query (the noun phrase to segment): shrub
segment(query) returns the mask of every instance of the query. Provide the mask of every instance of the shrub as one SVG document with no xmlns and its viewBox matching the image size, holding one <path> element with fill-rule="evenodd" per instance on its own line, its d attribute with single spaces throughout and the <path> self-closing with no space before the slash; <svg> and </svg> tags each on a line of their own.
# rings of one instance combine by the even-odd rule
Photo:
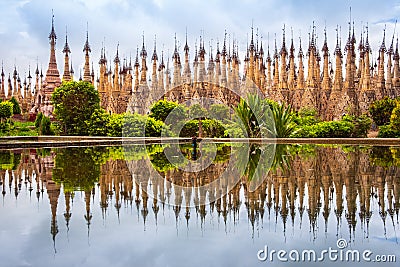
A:
<svg viewBox="0 0 400 267">
<path fill-rule="evenodd" d="M 14 96 L 10 99 L 11 104 L 12 102 L 13 104 L 13 114 L 21 114 L 21 109 L 18 102 Z"/>
<path fill-rule="evenodd" d="M 358 116 L 346 115 L 342 118 L 342 122 L 343 121 L 351 122 L 354 126 L 353 133 L 352 131 L 351 137 L 367 137 L 368 132 L 371 127 L 372 121 L 368 116 L 364 115 Z"/>
<path fill-rule="evenodd" d="M 311 138 L 342 138 L 351 137 L 354 129 L 354 125 L 350 122 L 346 121 L 324 121 L 314 125 L 301 127 L 298 132 L 294 134 L 294 137 Z"/>
<path fill-rule="evenodd" d="M 35 126 L 38 130 L 40 127 L 40 125 L 43 117 L 43 113 L 41 112 L 39 112 L 36 116 L 35 122 Z"/>
<path fill-rule="evenodd" d="M 211 118 L 219 120 L 223 122 L 227 122 L 229 120 L 230 116 L 230 114 L 229 107 L 223 104 L 214 104 L 212 105 L 211 105 L 209 110 L 209 114 Z"/>
<path fill-rule="evenodd" d="M 51 122 L 49 117 L 43 116 L 40 125 L 39 130 L 39 134 L 42 135 L 54 135 L 54 133 L 51 127 Z"/>
<path fill-rule="evenodd" d="M 393 129 L 397 131 L 400 131 L 400 101 L 398 101 L 396 106 L 392 111 L 390 118 L 390 123 Z"/>
<path fill-rule="evenodd" d="M 396 100 L 390 99 L 389 97 L 385 97 L 385 98 L 375 101 L 370 105 L 369 110 L 373 120 L 376 124 L 376 125 L 381 126 L 389 123 L 390 122 L 390 118 L 392 111 L 396 106 Z"/>
<path fill-rule="evenodd" d="M 191 105 L 189 109 L 189 114 L 191 118 L 200 118 L 207 117 L 208 115 L 208 113 L 206 109 L 204 108 L 199 104 L 193 104 L 195 105 Z"/>
<path fill-rule="evenodd" d="M 381 138 L 399 138 L 400 136 L 400 131 L 393 129 L 392 125 L 382 125 L 384 126 L 380 126 L 379 129 L 378 137 Z"/>
<path fill-rule="evenodd" d="M 56 88 L 52 95 L 52 102 L 54 106 L 54 114 L 56 118 L 61 124 L 64 134 L 71 135 L 88 135 L 88 129 L 85 121 L 90 119 L 95 110 L 100 108 L 100 100 L 98 92 L 91 83 L 83 81 L 77 82 L 71 81 L 69 82 L 64 82 L 60 87 Z"/>
<path fill-rule="evenodd" d="M 169 101 L 165 100 L 160 100 L 153 104 L 150 109 L 150 117 L 160 121 L 165 122 L 166 119 L 170 113 L 174 110 L 174 114 L 170 114 L 175 117 L 171 120 L 168 121 L 172 122 L 181 121 L 185 119 L 186 117 L 186 109 L 184 106 L 180 105 L 176 102 Z"/>
</svg>

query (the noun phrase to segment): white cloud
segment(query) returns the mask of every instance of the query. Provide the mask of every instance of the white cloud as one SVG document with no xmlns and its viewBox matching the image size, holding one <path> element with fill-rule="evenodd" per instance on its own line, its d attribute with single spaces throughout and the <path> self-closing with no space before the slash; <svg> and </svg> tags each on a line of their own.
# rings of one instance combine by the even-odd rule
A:
<svg viewBox="0 0 400 267">
<path fill-rule="evenodd" d="M 275 32 L 280 46 L 282 33 L 282 25 L 286 24 L 288 38 L 290 38 L 290 28 L 293 27 L 297 50 L 300 29 L 303 40 L 303 46 L 307 46 L 307 34 L 314 19 L 316 24 L 320 42 L 322 42 L 323 28 L 326 23 L 330 50 L 334 49 L 336 36 L 335 28 L 338 23 L 342 28 L 342 37 L 346 39 L 349 4 L 349 0 L 327 1 L 302 1 L 288 0 L 284 2 L 276 0 L 255 0 L 241 1 L 237 0 L 225 1 L 220 0 L 212 1 L 155 0 L 151 1 L 140 0 L 136 1 L 120 0 L 56 0 L 14 1 L 8 0 L 0 2 L 0 51 L 9 51 L 0 55 L 10 71 L 16 59 L 21 68 L 26 68 L 27 62 L 36 62 L 36 56 L 45 68 L 48 60 L 48 35 L 51 25 L 51 9 L 54 9 L 57 37 L 57 59 L 61 71 L 63 59 L 61 52 L 65 39 L 65 26 L 68 26 L 68 39 L 72 51 L 71 55 L 76 74 L 79 75 L 79 67 L 84 59 L 82 50 L 86 35 L 86 23 L 89 22 L 89 39 L 92 49 L 92 58 L 96 67 L 104 38 L 109 60 L 114 58 L 117 43 L 120 42 L 120 55 L 135 57 L 137 46 L 141 46 L 143 30 L 148 51 L 152 52 L 154 36 L 156 33 L 158 53 L 165 43 L 165 54 L 173 49 L 175 32 L 182 45 L 185 35 L 185 31 L 187 27 L 190 48 L 193 54 L 196 39 L 199 39 L 200 32 L 204 31 L 207 44 L 212 38 L 215 49 L 217 38 L 221 43 L 225 29 L 239 41 L 241 51 L 244 52 L 252 21 L 266 41 L 269 32 L 272 47 Z M 361 21 L 370 25 L 370 43 L 375 50 L 381 43 L 383 26 L 380 22 L 386 21 L 388 33 L 392 34 L 394 26 L 393 22 L 400 13 L 397 1 L 393 0 L 382 2 L 370 0 L 351 0 L 356 28 L 357 41 L 359 39 Z"/>
</svg>

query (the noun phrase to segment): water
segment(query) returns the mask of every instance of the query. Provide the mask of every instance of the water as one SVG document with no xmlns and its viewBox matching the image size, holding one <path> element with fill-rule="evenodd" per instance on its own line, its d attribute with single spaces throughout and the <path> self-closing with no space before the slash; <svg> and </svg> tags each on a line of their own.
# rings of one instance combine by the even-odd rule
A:
<svg viewBox="0 0 400 267">
<path fill-rule="evenodd" d="M 238 145 L 220 144 L 214 154 L 204 147 L 193 153 L 193 147 L 185 145 L 179 147 L 184 156 L 174 162 L 181 167 L 188 163 L 192 168 L 199 159 L 209 167 L 192 173 L 174 167 L 163 153 L 171 147 L 158 145 L 139 148 L 109 147 L 64 148 L 0 151 L 0 176 L 2 196 L 0 207 L 0 266 L 287 266 L 309 265 L 318 266 L 368 265 L 398 266 L 394 263 L 367 262 L 362 258 L 363 252 L 370 249 L 369 259 L 375 260 L 377 255 L 393 261 L 392 255 L 400 260 L 399 232 L 400 184 L 400 147 L 327 146 L 277 146 L 273 158 L 268 154 L 265 161 L 260 160 L 262 179 L 255 191 L 250 192 L 249 173 L 257 173 L 247 161 L 259 157 L 253 146 L 244 162 L 247 167 L 243 177 L 231 177 L 227 183 L 221 176 L 232 161 L 237 170 L 243 162 L 234 157 L 238 153 Z M 305 262 L 294 262 L 298 251 L 300 260 L 305 249 L 315 251 L 316 259 L 310 263 L 305 252 Z M 360 259 L 346 261 L 346 255 L 349 250 L 358 251 Z M 322 250 L 338 250 L 329 257 L 327 252 L 319 262 Z M 270 254 L 272 250 L 284 250 L 287 254 L 278 259 L 278 253 Z M 258 260 L 266 255 L 263 251 L 267 245 L 268 258 L 263 261 Z M 145 169 L 146 163 L 152 162 L 154 169 Z M 339 249 L 337 240 L 345 243 L 346 247 Z M 163 179 L 158 179 L 154 168 Z"/>
</svg>

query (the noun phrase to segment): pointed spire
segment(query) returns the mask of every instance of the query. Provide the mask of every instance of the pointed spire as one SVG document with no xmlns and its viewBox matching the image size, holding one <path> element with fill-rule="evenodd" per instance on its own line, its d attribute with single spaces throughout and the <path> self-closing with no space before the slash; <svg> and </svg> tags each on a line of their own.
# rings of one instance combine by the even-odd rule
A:
<svg viewBox="0 0 400 267">
<path fill-rule="evenodd" d="M 64 47 L 62 52 L 65 53 L 71 53 L 68 43 L 67 37 L 68 39 L 67 30 L 67 26 L 66 28 L 65 43 Z"/>
<path fill-rule="evenodd" d="M 152 58 L 153 61 L 157 61 L 158 59 L 157 53 L 156 50 L 156 36 L 155 34 L 154 43 L 154 48 Z"/>
<path fill-rule="evenodd" d="M 91 50 L 89 43 L 88 36 L 88 22 L 87 24 L 87 28 L 86 37 L 86 41 L 84 46 L 83 51 L 87 53 L 92 51 Z"/>
<path fill-rule="evenodd" d="M 299 36 L 299 52 L 298 57 L 303 57 L 303 53 L 302 46 L 301 36 Z"/>
<path fill-rule="evenodd" d="M 391 44 L 389 50 L 386 52 L 390 55 L 392 55 L 394 51 L 394 47 L 393 49 L 394 43 L 394 38 L 396 30 L 397 21 L 396 19 L 394 30 L 392 37 Z"/>
<path fill-rule="evenodd" d="M 185 42 L 184 51 L 187 55 L 189 52 L 189 48 L 187 40 L 187 29 L 186 27 Z"/>
<path fill-rule="evenodd" d="M 32 78 L 30 69 L 30 65 L 29 64 L 28 71 L 28 77 L 26 78 L 31 79 Z"/>
<path fill-rule="evenodd" d="M 177 39 L 176 34 L 175 32 L 174 41 L 175 44 L 173 56 L 172 58 L 178 61 L 179 61 L 179 54 L 177 46 Z"/>
<path fill-rule="evenodd" d="M 341 57 L 342 55 L 341 48 L 339 40 L 339 30 L 338 25 L 336 29 L 337 37 L 337 43 L 336 45 L 335 52 L 334 54 Z"/>
<path fill-rule="evenodd" d="M 366 37 L 365 44 L 364 48 L 365 52 L 370 52 L 369 37 L 369 31 L 368 24 L 367 22 L 366 31 Z"/>
<path fill-rule="evenodd" d="M 322 49 L 322 51 L 324 52 L 324 56 L 326 54 L 328 54 L 328 49 L 329 51 L 327 43 L 327 34 L 326 27 L 325 25 L 324 34 L 324 43 Z"/>
<path fill-rule="evenodd" d="M 143 32 L 142 39 L 142 49 L 140 53 L 140 56 L 145 58 L 146 56 L 147 58 L 147 53 L 145 47 L 144 34 Z"/>
<path fill-rule="evenodd" d="M 54 14 L 52 9 L 52 26 L 51 31 L 48 38 L 50 39 L 48 40 L 54 40 L 54 43 L 57 38 L 54 28 Z"/>
<path fill-rule="evenodd" d="M 41 74 L 40 73 L 38 67 L 38 61 L 37 63 L 35 73 L 37 75 Z M 3 75 L 3 72 L 2 73 Z"/>
<path fill-rule="evenodd" d="M 227 55 L 226 48 L 226 34 L 227 36 L 226 29 L 224 35 L 224 40 L 222 52 L 222 56 L 226 56 Z"/>
<path fill-rule="evenodd" d="M 114 59 L 114 62 L 115 64 L 120 63 L 119 54 L 119 42 L 117 45 L 116 55 Z"/>
<path fill-rule="evenodd" d="M 386 25 L 385 25 L 383 37 L 382 43 L 380 47 L 379 52 L 386 52 L 385 40 L 386 30 Z"/>
<path fill-rule="evenodd" d="M 254 36 L 253 31 L 254 33 L 253 20 L 252 22 L 251 33 L 251 38 L 250 45 L 249 47 L 250 51 L 254 51 L 254 38 L 253 34 Z"/>
<path fill-rule="evenodd" d="M 269 34 L 268 32 L 268 36 L 267 51 L 267 59 L 266 57 L 267 62 L 270 62 L 271 61 L 270 52 L 270 43 Z"/>
<path fill-rule="evenodd" d="M 285 54 L 286 56 L 287 52 L 286 46 L 285 35 L 285 23 L 284 26 L 282 30 L 283 30 L 283 36 L 282 45 L 281 49 L 280 54 L 281 55 Z"/>
<path fill-rule="evenodd" d="M 164 69 L 165 67 L 164 61 L 163 50 L 162 52 L 161 61 L 159 67 L 158 71 L 159 70 L 160 71 Z"/>
</svg>

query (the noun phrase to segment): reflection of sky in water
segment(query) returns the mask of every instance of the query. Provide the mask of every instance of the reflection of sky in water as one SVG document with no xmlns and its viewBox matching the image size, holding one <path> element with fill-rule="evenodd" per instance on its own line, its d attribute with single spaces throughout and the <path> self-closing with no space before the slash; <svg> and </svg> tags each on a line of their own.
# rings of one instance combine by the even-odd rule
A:
<svg viewBox="0 0 400 267">
<path fill-rule="evenodd" d="M 360 221 L 359 195 L 356 200 L 357 206 L 356 218 L 357 222 L 355 232 L 350 233 L 345 216 L 347 209 L 345 186 L 343 192 L 343 204 L 344 210 L 338 227 L 335 212 L 336 194 L 332 195 L 327 226 L 322 213 L 324 207 L 323 190 L 320 191 L 321 204 L 314 231 L 311 226 L 307 209 L 307 194 L 304 198 L 305 208 L 300 224 L 299 195 L 296 199 L 294 225 L 288 213 L 285 232 L 280 212 L 276 215 L 273 205 L 269 213 L 267 205 L 263 219 L 256 220 L 253 227 L 248 218 L 248 209 L 245 204 L 244 188 L 240 191 L 241 201 L 238 220 L 234 220 L 233 212 L 228 213 L 225 225 L 223 215 L 219 215 L 214 206 L 213 212 L 207 205 L 207 213 L 203 223 L 194 208 L 190 208 L 190 218 L 187 226 L 184 207 L 180 212 L 177 220 L 172 206 L 159 207 L 157 223 L 152 208 L 153 201 L 149 197 L 147 206 L 149 211 L 145 225 L 141 212 L 143 207 L 141 202 L 138 211 L 134 202 L 123 202 L 118 217 L 114 198 L 110 200 L 104 219 L 100 205 L 100 188 L 95 186 L 95 194 L 91 196 L 91 211 L 93 218 L 88 230 L 86 219 L 85 192 L 75 192 L 71 206 L 72 215 L 68 231 L 64 215 L 66 208 L 65 198 L 62 188 L 58 199 L 57 214 L 58 233 L 55 238 L 54 248 L 51 232 L 51 210 L 46 188 L 38 202 L 33 189 L 31 198 L 26 186 L 22 183 L 22 189 L 16 199 L 13 190 L 6 189 L 7 193 L 0 203 L 0 266 L 228 266 L 298 266 L 299 263 L 263 262 L 257 261 L 257 251 L 267 246 L 271 249 L 289 251 L 293 249 L 314 249 L 317 253 L 330 247 L 336 249 L 336 238 L 345 238 L 349 243 L 347 249 L 370 250 L 375 254 L 396 254 L 398 262 L 400 259 L 398 233 L 400 229 L 395 213 L 393 223 L 390 215 L 386 214 L 385 227 L 380 216 L 376 199 L 371 199 L 372 214 L 368 232 L 365 224 Z M 339 262 L 331 262 L 327 261 L 310 264 L 314 266 L 342 266 L 349 263 Z M 396 264 L 382 263 L 381 266 L 396 266 Z M 362 262 L 357 265 L 367 264 Z"/>
</svg>

